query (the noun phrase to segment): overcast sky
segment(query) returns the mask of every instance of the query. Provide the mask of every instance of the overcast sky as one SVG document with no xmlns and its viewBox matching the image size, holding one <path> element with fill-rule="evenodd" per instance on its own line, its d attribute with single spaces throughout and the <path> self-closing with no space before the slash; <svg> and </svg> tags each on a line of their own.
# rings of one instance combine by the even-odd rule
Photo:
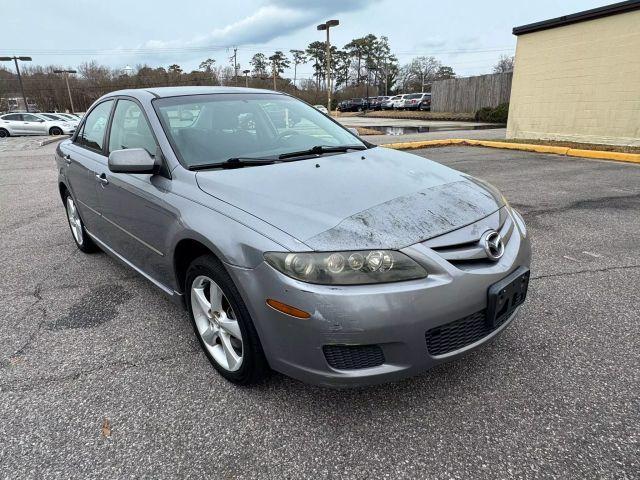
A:
<svg viewBox="0 0 640 480">
<path fill-rule="evenodd" d="M 316 31 L 316 24 L 332 18 L 340 19 L 341 25 L 332 30 L 332 43 L 340 47 L 354 38 L 370 33 L 388 36 L 392 49 L 403 63 L 418 55 L 432 55 L 454 68 L 457 74 L 463 76 L 489 72 L 500 55 L 514 53 L 516 40 L 511 33 L 513 27 L 604 5 L 612 2 L 593 0 L 539 0 L 535 1 L 487 0 L 432 1 L 428 0 L 156 0 L 69 0 L 62 2 L 34 0 L 3 1 L 0 25 L 0 55 L 30 55 L 36 64 L 75 67 L 84 61 L 93 60 L 114 67 L 143 64 L 155 66 L 177 63 L 186 70 L 195 69 L 202 60 L 210 57 L 216 59 L 218 65 L 228 62 L 231 47 L 238 46 L 239 63 L 245 69 L 251 56 L 258 51 L 269 54 L 276 50 L 304 49 L 313 40 L 324 40 L 323 32 Z M 299 77 L 310 76 L 313 69 L 309 65 L 299 67 Z"/>
</svg>

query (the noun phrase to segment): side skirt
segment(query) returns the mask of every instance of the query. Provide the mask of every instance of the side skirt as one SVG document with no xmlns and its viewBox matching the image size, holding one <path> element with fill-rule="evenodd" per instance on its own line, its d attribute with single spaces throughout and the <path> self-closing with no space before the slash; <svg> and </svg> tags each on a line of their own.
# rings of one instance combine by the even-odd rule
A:
<svg viewBox="0 0 640 480">
<path fill-rule="evenodd" d="M 114 250 L 92 233 L 85 228 L 86 232 L 106 253 L 120 261 L 132 269 L 145 278 L 165 293 L 175 304 L 184 306 L 183 296 L 184 295 L 170 288 L 158 281 L 125 258 Z"/>
</svg>

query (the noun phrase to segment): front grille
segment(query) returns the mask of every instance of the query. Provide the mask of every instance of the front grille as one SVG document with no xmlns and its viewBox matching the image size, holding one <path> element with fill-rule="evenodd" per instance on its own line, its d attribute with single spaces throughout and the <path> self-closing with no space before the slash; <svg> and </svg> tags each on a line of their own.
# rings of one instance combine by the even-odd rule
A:
<svg viewBox="0 0 640 480">
<path fill-rule="evenodd" d="M 323 351 L 328 364 L 335 369 L 346 370 L 350 370 L 374 367 L 383 364 L 385 360 L 383 351 L 379 345 L 324 345 Z"/>
<path fill-rule="evenodd" d="M 425 335 L 427 347 L 429 354 L 433 356 L 443 355 L 465 347 L 483 338 L 498 328 L 509 318 L 509 314 L 505 315 L 497 319 L 493 328 L 489 327 L 486 321 L 486 309 L 455 321 L 428 330 Z"/>
</svg>

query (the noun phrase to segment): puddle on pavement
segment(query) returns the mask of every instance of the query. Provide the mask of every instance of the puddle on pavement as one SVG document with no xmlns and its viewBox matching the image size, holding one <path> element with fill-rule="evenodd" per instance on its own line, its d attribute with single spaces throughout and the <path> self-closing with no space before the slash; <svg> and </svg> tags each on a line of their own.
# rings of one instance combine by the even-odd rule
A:
<svg viewBox="0 0 640 480">
<path fill-rule="evenodd" d="M 395 136 L 402 135 L 419 133 L 436 132 L 456 131 L 461 130 L 482 130 L 489 129 L 504 128 L 506 125 L 494 125 L 466 126 L 444 126 L 440 127 L 436 126 L 401 127 L 391 126 L 357 126 L 360 128 L 380 132 L 381 135 L 391 135 Z"/>
</svg>

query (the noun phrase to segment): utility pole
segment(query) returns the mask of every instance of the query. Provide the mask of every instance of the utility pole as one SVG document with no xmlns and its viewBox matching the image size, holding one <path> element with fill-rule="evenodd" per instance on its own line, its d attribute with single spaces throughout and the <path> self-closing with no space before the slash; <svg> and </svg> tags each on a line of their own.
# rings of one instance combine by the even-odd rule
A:
<svg viewBox="0 0 640 480">
<path fill-rule="evenodd" d="M 70 102 L 71 110 L 72 115 L 74 112 L 74 107 L 73 100 L 70 89 L 68 79 L 68 74 L 74 74 L 78 72 L 75 70 L 54 70 L 54 73 L 63 74 L 65 79 L 67 89 Z"/>
<path fill-rule="evenodd" d="M 27 56 L 22 56 L 18 57 L 15 56 L 11 57 L 0 57 L 0 61 L 9 61 L 13 60 L 15 64 L 17 74 L 22 96 L 25 106 L 26 111 L 29 112 L 29 108 L 25 94 L 20 72 L 18 62 L 18 60 L 23 61 L 32 61 L 32 58 Z"/>
<path fill-rule="evenodd" d="M 330 20 L 322 24 L 317 25 L 317 30 L 320 31 L 326 30 L 326 64 L 327 86 L 327 108 L 330 113 L 331 111 L 331 95 L 332 91 L 331 64 L 331 58 L 330 35 L 330 28 L 334 27 L 339 25 L 339 20 Z"/>
<path fill-rule="evenodd" d="M 250 70 L 246 69 L 248 70 L 244 70 L 243 73 L 245 76 L 245 87 L 248 88 L 248 75 L 250 72 Z"/>
<path fill-rule="evenodd" d="M 235 85 L 238 86 L 238 77 L 237 56 L 237 52 L 238 48 L 234 46 L 233 51 L 233 55 L 228 59 L 233 60 L 234 70 Z"/>
</svg>

